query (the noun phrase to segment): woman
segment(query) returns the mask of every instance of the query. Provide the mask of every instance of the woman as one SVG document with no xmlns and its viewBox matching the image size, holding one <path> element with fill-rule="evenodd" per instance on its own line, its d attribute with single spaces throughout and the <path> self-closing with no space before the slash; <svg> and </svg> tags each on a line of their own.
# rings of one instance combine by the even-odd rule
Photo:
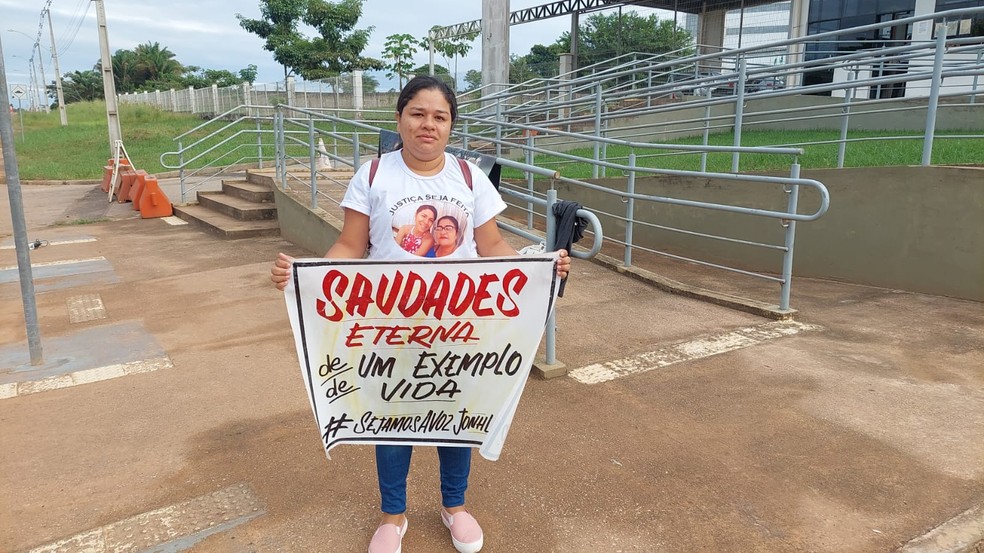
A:
<svg viewBox="0 0 984 553">
<path fill-rule="evenodd" d="M 397 128 L 403 143 L 402 150 L 381 155 L 374 185 L 370 187 L 368 163 L 353 176 L 341 206 L 344 210 L 343 228 L 338 239 L 325 254 L 327 258 L 360 259 L 372 243 L 369 259 L 413 259 L 393 237 L 393 219 L 405 208 L 420 209 L 413 201 L 424 197 L 445 198 L 462 212 L 462 234 L 456 257 L 512 256 L 517 252 L 501 236 L 494 217 L 507 207 L 492 184 L 481 170 L 471 164 L 473 185 L 469 187 L 455 158 L 444 152 L 458 111 L 454 95 L 446 84 L 430 76 L 418 76 L 411 80 L 399 94 L 396 112 Z M 376 460 L 383 515 L 369 546 L 369 553 L 395 553 L 400 551 L 402 538 L 408 527 L 406 515 L 406 483 L 412 451 L 410 446 L 377 445 Z M 450 530 L 453 544 L 460 553 L 474 553 L 481 549 L 484 539 L 482 529 L 472 515 L 466 511 L 464 497 L 470 471 L 471 449 L 464 447 L 437 447 L 440 464 L 442 503 L 440 514 L 443 523 Z M 273 267 L 271 279 L 279 290 L 285 289 L 289 277 L 292 258 L 280 253 Z M 571 264 L 566 251 L 561 251 L 557 267 L 558 277 L 565 278 Z"/>
<path fill-rule="evenodd" d="M 431 231 L 434 221 L 437 217 L 437 211 L 435 207 L 427 203 L 417 208 L 414 218 L 414 224 L 402 226 L 398 231 L 395 238 L 403 250 L 418 256 L 424 256 L 434 245 L 435 241 Z"/>
<path fill-rule="evenodd" d="M 434 228 L 434 234 L 435 244 L 433 249 L 427 253 L 427 257 L 444 257 L 449 255 L 457 249 L 458 243 L 459 226 L 456 217 L 447 215 L 440 218 Z"/>
</svg>

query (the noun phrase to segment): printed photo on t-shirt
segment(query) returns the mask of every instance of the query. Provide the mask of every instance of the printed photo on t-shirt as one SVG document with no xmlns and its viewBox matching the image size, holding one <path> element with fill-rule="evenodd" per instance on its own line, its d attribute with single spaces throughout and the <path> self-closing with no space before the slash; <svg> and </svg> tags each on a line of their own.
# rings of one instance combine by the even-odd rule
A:
<svg viewBox="0 0 984 553">
<path fill-rule="evenodd" d="M 447 201 L 427 201 L 405 204 L 393 214 L 394 238 L 403 250 L 421 257 L 443 257 L 453 254 L 461 244 L 467 225 L 467 214 L 459 207 Z"/>
</svg>

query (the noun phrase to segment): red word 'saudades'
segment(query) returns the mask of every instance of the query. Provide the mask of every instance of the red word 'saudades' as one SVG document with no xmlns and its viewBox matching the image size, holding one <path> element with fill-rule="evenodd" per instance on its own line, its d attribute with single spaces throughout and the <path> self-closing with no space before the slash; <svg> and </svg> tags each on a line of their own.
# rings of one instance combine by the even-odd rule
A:
<svg viewBox="0 0 984 553">
<path fill-rule="evenodd" d="M 519 315 L 520 309 L 513 296 L 520 294 L 529 279 L 521 269 L 512 269 L 502 275 L 487 273 L 475 278 L 460 271 L 454 280 L 443 273 L 438 273 L 429 281 L 417 273 L 397 271 L 392 275 L 382 275 L 377 282 L 358 272 L 351 279 L 341 271 L 331 270 L 324 276 L 322 288 L 325 299 L 318 299 L 316 303 L 317 313 L 329 321 L 337 322 L 342 320 L 344 315 L 365 317 L 371 304 L 384 316 L 396 312 L 409 319 L 422 312 L 439 320 L 446 314 L 457 317 L 470 313 L 477 317 L 503 316 L 511 318 Z"/>
</svg>

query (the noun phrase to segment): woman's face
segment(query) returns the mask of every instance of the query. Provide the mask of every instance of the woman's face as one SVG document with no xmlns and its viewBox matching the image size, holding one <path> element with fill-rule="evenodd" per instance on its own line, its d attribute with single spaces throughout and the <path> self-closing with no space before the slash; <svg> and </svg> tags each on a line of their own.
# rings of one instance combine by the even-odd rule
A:
<svg viewBox="0 0 984 553">
<path fill-rule="evenodd" d="M 415 227 L 418 234 L 430 231 L 434 221 L 434 214 L 429 209 L 425 209 L 418 212 L 415 217 Z"/>
<path fill-rule="evenodd" d="M 433 161 L 442 155 L 449 139 L 452 123 L 450 105 L 438 89 L 422 89 L 407 103 L 402 112 L 397 114 L 397 127 L 403 143 L 404 151 L 416 159 L 422 161 Z"/>
<path fill-rule="evenodd" d="M 435 236 L 437 244 L 442 247 L 454 247 L 456 244 L 458 232 L 453 223 L 453 222 L 446 218 L 441 218 L 435 228 Z"/>
</svg>

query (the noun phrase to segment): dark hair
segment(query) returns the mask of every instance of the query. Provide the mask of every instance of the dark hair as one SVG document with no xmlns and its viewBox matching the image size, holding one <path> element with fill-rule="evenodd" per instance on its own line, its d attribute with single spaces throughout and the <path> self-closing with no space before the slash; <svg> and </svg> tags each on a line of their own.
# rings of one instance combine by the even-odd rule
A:
<svg viewBox="0 0 984 553">
<path fill-rule="evenodd" d="M 441 217 L 437 220 L 438 226 L 440 226 L 440 222 L 446 219 L 450 220 L 452 222 L 456 232 L 460 231 L 459 230 L 459 225 L 457 220 L 454 216 L 446 215 Z"/>
<path fill-rule="evenodd" d="M 417 208 L 415 214 L 419 214 L 420 212 L 425 210 L 429 210 L 433 212 L 435 218 L 437 217 L 438 213 L 437 214 L 437 209 L 433 206 L 428 204 L 424 204 Z"/>
<path fill-rule="evenodd" d="M 428 75 L 418 75 L 409 81 L 401 91 L 398 98 L 396 110 L 398 114 L 402 114 L 403 110 L 409 102 L 416 96 L 419 91 L 433 89 L 441 93 L 450 106 L 450 112 L 452 124 L 457 120 L 457 107 L 455 95 L 447 84 L 443 81 Z"/>
</svg>

